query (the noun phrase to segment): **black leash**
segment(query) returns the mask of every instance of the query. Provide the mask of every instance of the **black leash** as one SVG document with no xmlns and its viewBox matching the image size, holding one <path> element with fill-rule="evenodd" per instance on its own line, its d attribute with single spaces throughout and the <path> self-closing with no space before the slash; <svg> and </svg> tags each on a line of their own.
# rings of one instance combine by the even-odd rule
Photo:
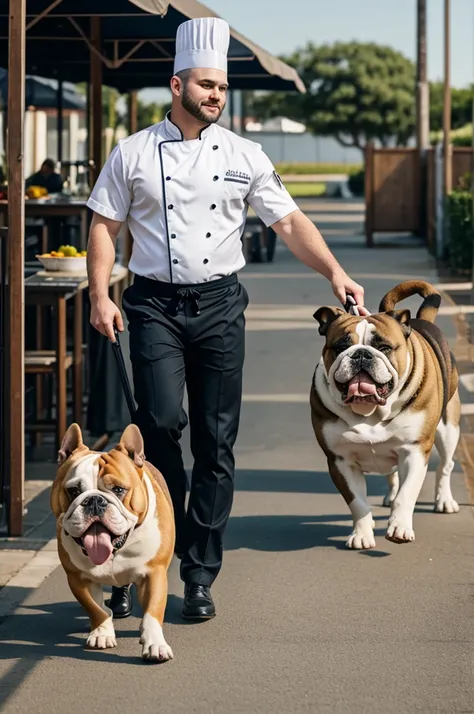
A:
<svg viewBox="0 0 474 714">
<path fill-rule="evenodd" d="M 136 407 L 130 383 L 128 376 L 119 338 L 119 332 L 114 325 L 115 342 L 112 344 L 113 350 L 117 363 L 121 380 L 130 414 L 132 419 L 136 411 Z"/>
</svg>

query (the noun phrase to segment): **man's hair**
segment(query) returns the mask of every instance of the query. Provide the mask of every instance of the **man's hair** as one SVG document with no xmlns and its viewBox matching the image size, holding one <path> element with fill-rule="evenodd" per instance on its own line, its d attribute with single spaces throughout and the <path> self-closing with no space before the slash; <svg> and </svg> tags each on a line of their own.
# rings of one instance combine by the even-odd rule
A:
<svg viewBox="0 0 474 714">
<path fill-rule="evenodd" d="M 53 170 L 55 169 L 55 163 L 52 159 L 48 158 L 44 160 L 42 165 L 47 167 Z"/>
<path fill-rule="evenodd" d="M 185 86 L 186 84 L 190 78 L 192 70 L 190 69 L 186 69 L 177 73 L 176 76 L 182 81 Z"/>
</svg>

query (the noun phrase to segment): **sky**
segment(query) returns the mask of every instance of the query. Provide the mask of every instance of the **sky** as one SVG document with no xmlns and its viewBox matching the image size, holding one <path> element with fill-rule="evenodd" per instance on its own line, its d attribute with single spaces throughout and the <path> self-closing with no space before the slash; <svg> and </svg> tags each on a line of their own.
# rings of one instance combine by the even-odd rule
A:
<svg viewBox="0 0 474 714">
<path fill-rule="evenodd" d="M 287 4 L 273 0 L 203 0 L 204 4 L 226 20 L 236 30 L 268 51 L 274 54 L 288 54 L 310 41 L 316 44 L 332 43 L 338 40 L 347 41 L 375 42 L 388 45 L 400 51 L 412 60 L 416 60 L 416 0 L 291 0 Z M 451 0 L 451 86 L 461 87 L 474 82 L 474 0 Z M 444 22 L 444 0 L 427 0 L 427 38 L 428 72 L 430 80 L 442 80 L 444 76 L 444 53 L 443 44 Z M 155 90 L 146 90 L 140 96 L 146 101 L 163 99 L 163 95 Z"/>
</svg>

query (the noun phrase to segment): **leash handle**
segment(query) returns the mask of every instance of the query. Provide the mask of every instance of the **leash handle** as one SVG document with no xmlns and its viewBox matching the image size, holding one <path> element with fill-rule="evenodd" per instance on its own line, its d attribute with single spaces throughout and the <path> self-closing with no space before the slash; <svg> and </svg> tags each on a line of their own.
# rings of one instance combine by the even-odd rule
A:
<svg viewBox="0 0 474 714">
<path fill-rule="evenodd" d="M 346 302 L 344 306 L 344 308 L 347 313 L 359 316 L 359 312 L 357 306 L 356 301 L 354 297 L 351 293 L 346 293 Z"/>
<path fill-rule="evenodd" d="M 121 380 L 130 414 L 132 418 L 136 411 L 136 407 L 130 383 L 127 372 L 122 350 L 120 343 L 119 333 L 114 324 L 115 343 L 111 343 L 118 367 Z"/>
</svg>

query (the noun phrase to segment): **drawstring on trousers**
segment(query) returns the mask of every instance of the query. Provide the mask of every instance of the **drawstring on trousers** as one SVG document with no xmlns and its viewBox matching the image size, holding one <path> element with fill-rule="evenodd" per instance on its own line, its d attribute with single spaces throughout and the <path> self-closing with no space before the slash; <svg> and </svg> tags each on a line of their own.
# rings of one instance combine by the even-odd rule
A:
<svg viewBox="0 0 474 714">
<path fill-rule="evenodd" d="M 200 292 L 193 288 L 186 287 L 178 289 L 177 294 L 179 298 L 176 307 L 176 315 L 179 311 L 184 305 L 186 300 L 190 300 L 194 308 L 195 314 L 197 316 L 201 314 L 199 303 L 201 296 Z"/>
</svg>

